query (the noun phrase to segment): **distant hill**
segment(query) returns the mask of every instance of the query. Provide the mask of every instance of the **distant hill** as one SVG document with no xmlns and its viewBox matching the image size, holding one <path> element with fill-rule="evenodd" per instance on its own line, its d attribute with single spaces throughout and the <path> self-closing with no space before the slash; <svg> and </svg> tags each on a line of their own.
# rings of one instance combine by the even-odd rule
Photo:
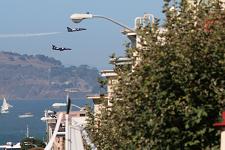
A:
<svg viewBox="0 0 225 150">
<path fill-rule="evenodd" d="M 16 53 L 6 52 L 0 52 L 0 95 L 3 95 L 11 99 L 56 99 L 65 98 L 65 94 L 64 90 L 67 88 L 75 88 L 80 91 L 77 93 L 73 94 L 73 96 L 80 97 L 84 97 L 88 93 L 94 93 L 98 92 L 98 87 L 97 78 L 99 77 L 99 73 L 97 69 L 85 65 L 77 66 L 79 67 L 73 66 L 67 67 L 63 66 L 61 62 L 53 58 L 48 57 L 43 55 L 21 55 Z"/>
</svg>

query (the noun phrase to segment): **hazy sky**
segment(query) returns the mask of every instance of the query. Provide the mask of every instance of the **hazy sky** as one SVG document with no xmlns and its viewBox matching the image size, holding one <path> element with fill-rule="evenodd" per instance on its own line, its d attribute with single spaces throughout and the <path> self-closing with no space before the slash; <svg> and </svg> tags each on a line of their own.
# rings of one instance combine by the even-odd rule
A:
<svg viewBox="0 0 225 150">
<path fill-rule="evenodd" d="M 162 11 L 163 0 L 78 0 L 0 0 L 0 51 L 7 51 L 31 55 L 42 54 L 60 60 L 65 65 L 73 65 L 77 66 L 82 64 L 86 64 L 101 69 L 109 69 L 112 67 L 108 63 L 109 56 L 114 52 L 118 55 L 124 55 L 124 45 L 128 40 L 125 36 L 120 33 L 122 29 L 121 27 L 106 20 L 97 18 L 93 19 L 85 20 L 79 24 L 74 24 L 69 18 L 72 13 L 84 13 L 89 12 L 97 15 L 101 15 L 112 18 L 132 28 L 133 28 L 135 17 L 141 16 L 145 13 L 150 13 L 159 18 L 163 18 Z M 74 27 L 72 28 L 79 27 L 87 28 L 87 31 L 67 33 L 66 28 L 67 26 Z M 71 51 L 65 51 L 63 52 L 51 50 L 51 44 L 61 47 L 68 47 L 74 49 Z"/>
</svg>

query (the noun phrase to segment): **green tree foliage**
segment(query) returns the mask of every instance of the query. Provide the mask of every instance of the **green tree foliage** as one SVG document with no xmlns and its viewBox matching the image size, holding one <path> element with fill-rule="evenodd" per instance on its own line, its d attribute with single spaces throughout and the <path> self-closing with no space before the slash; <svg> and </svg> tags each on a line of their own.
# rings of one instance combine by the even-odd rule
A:
<svg viewBox="0 0 225 150">
<path fill-rule="evenodd" d="M 45 147 L 46 146 L 44 142 L 39 139 L 35 138 L 31 137 L 33 138 L 30 137 L 28 137 L 21 140 L 21 150 L 26 150 L 34 148 L 35 149 L 40 149 Z"/>
<path fill-rule="evenodd" d="M 166 17 L 164 25 L 164 31 L 160 30 L 157 21 L 154 26 L 142 28 L 137 31 L 138 36 L 141 40 L 142 47 L 134 49 L 131 52 L 138 52 L 139 56 L 141 60 L 133 71 L 117 68 L 118 78 L 118 83 L 115 88 L 115 97 L 113 97 L 113 106 L 109 109 L 103 109 L 102 114 L 99 118 L 101 123 L 98 127 L 92 126 L 91 138 L 99 149 L 166 149 L 170 150 L 175 149 L 218 149 L 219 141 L 219 136 L 218 131 L 212 126 L 218 119 L 225 106 L 225 24 L 224 20 L 225 16 L 225 12 L 221 9 L 221 5 L 218 1 L 214 0 L 209 1 L 207 5 L 205 3 L 197 2 L 192 7 L 184 0 L 180 3 L 168 0 L 164 0 L 165 4 L 163 10 Z"/>
</svg>

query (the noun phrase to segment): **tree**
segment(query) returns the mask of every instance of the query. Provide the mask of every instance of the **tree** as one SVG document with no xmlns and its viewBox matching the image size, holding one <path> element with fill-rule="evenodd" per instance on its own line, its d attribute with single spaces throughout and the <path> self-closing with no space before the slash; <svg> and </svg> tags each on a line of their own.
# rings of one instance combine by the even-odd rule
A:
<svg viewBox="0 0 225 150">
<path fill-rule="evenodd" d="M 142 48 L 138 48 L 131 50 L 138 53 L 141 60 L 132 72 L 129 70 L 117 69 L 118 79 L 118 84 L 115 88 L 115 95 L 112 108 L 103 112 L 101 119 L 101 125 L 97 131 L 97 137 L 100 137 L 101 142 L 95 141 L 96 145 L 103 149 L 157 149 L 217 149 L 219 144 L 219 139 L 218 132 L 212 125 L 218 118 L 225 105 L 225 74 L 225 26 L 224 19 L 225 13 L 218 1 L 212 0 L 207 4 L 201 2 L 191 7 L 186 0 L 182 0 L 180 4 L 176 1 L 164 0 L 165 4 L 163 10 L 167 19 L 163 25 L 164 31 L 160 30 L 158 21 L 152 26 L 138 29 L 137 33 L 141 40 Z M 212 18 L 210 25 L 205 26 Z"/>
<path fill-rule="evenodd" d="M 42 149 L 46 146 L 44 142 L 39 139 L 31 137 L 27 137 L 27 138 L 22 139 L 21 144 L 21 150 L 34 149 Z"/>
</svg>

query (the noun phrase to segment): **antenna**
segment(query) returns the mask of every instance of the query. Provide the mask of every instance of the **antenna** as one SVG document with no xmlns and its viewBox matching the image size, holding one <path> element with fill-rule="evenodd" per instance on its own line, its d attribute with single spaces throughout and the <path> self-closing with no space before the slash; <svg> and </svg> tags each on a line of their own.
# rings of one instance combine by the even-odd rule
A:
<svg viewBox="0 0 225 150">
<path fill-rule="evenodd" d="M 67 114 L 69 114 L 71 106 L 71 100 L 69 96 L 67 99 Z"/>
<path fill-rule="evenodd" d="M 26 136 L 28 139 L 29 137 L 29 129 L 27 124 Z"/>
</svg>

